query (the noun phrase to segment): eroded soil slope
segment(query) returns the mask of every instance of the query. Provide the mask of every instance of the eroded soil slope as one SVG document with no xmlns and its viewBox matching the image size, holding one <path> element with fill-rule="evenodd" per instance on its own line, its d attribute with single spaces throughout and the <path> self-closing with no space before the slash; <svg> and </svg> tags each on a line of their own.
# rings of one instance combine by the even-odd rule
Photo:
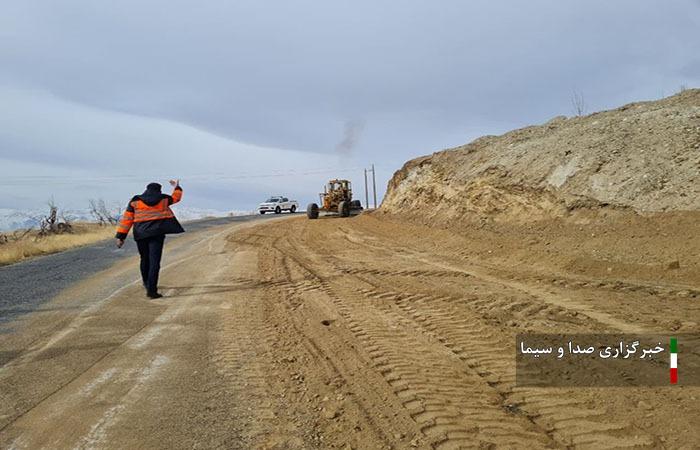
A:
<svg viewBox="0 0 700 450">
<path fill-rule="evenodd" d="M 631 210 L 637 213 L 700 210 L 700 90 L 694 89 L 659 101 L 635 103 L 612 110 L 574 118 L 558 117 L 543 125 L 524 128 L 497 137 L 487 136 L 466 145 L 409 161 L 393 176 L 381 209 L 387 213 L 411 213 L 416 220 L 446 224 L 456 220 L 510 220 L 527 221 L 566 215 L 579 208 L 611 207 Z"/>
</svg>

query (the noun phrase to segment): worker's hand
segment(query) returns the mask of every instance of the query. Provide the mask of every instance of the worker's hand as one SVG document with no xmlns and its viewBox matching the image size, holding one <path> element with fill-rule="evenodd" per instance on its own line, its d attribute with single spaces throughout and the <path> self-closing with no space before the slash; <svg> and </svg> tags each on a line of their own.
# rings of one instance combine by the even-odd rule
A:
<svg viewBox="0 0 700 450">
<path fill-rule="evenodd" d="M 179 179 L 174 179 L 176 180 L 170 180 L 169 182 L 171 186 L 175 187 L 179 186 Z"/>
<path fill-rule="evenodd" d="M 116 242 L 117 248 L 121 248 L 124 244 L 124 239 L 117 239 L 117 244 Z"/>
</svg>

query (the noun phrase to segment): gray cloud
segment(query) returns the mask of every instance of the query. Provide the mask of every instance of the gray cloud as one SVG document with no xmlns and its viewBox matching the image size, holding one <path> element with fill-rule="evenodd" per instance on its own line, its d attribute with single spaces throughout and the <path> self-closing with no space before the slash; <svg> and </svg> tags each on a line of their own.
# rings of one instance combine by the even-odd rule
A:
<svg viewBox="0 0 700 450">
<path fill-rule="evenodd" d="M 9 166 L 35 171 L 51 166 L 52 174 L 76 176 L 81 171 L 100 176 L 131 174 L 144 178 L 159 174 L 210 175 L 209 186 L 200 190 L 208 204 L 250 203 L 265 192 L 292 189 L 299 196 L 313 196 L 326 175 L 289 177 L 285 187 L 268 178 L 238 179 L 235 189 L 214 174 L 361 166 L 376 162 L 381 183 L 409 157 L 464 143 L 482 134 L 496 133 L 571 112 L 571 90 L 582 93 L 590 111 L 673 93 L 680 85 L 697 86 L 700 80 L 696 62 L 700 49 L 700 3 L 688 0 L 660 4 L 627 0 L 574 2 L 544 1 L 341 1 L 215 1 L 203 2 L 122 0 L 118 2 L 6 0 L 0 20 L 0 159 L 0 176 L 8 175 Z M 222 189 L 237 193 L 238 199 L 225 198 Z M 21 194 L 4 194 L 4 203 Z M 69 199 L 81 195 L 66 188 Z"/>
</svg>

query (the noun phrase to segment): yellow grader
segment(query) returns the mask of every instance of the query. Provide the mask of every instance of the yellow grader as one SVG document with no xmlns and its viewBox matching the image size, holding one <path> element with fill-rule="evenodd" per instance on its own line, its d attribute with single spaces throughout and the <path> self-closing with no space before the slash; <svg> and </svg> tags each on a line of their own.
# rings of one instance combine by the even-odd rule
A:
<svg viewBox="0 0 700 450">
<path fill-rule="evenodd" d="M 351 210 L 361 210 L 362 206 L 359 200 L 352 200 L 352 188 L 350 180 L 334 179 L 328 182 L 324 188 L 324 192 L 319 194 L 321 207 L 315 203 L 310 203 L 307 207 L 307 217 L 310 219 L 318 219 L 320 211 L 329 212 L 336 212 L 342 217 L 348 217 Z"/>
</svg>

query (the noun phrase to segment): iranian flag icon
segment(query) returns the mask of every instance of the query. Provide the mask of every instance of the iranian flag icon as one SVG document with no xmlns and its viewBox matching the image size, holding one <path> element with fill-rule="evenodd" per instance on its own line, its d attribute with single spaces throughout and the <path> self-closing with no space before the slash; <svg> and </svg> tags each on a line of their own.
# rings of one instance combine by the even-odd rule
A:
<svg viewBox="0 0 700 450">
<path fill-rule="evenodd" d="M 674 336 L 670 340 L 670 384 L 677 384 L 678 380 L 677 365 L 677 340 Z"/>
</svg>

